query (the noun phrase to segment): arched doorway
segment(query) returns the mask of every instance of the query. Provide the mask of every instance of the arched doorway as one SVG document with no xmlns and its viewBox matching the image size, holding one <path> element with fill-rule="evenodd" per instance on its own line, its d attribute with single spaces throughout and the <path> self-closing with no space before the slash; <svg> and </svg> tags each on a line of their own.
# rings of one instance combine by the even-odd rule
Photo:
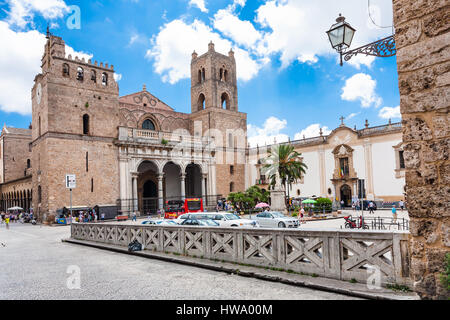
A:
<svg viewBox="0 0 450 320">
<path fill-rule="evenodd" d="M 202 172 L 200 167 L 198 164 L 190 163 L 186 168 L 186 181 L 185 183 L 186 197 L 202 197 Z"/>
<path fill-rule="evenodd" d="M 163 172 L 164 170 L 164 195 L 165 201 L 170 200 L 181 200 L 181 170 L 180 166 L 173 162 L 168 162 L 164 167 Z"/>
<path fill-rule="evenodd" d="M 341 201 L 344 201 L 344 206 L 347 207 L 351 206 L 352 196 L 352 192 L 351 187 L 346 184 L 344 184 L 340 189 L 340 196 Z"/>
<path fill-rule="evenodd" d="M 158 209 L 158 185 L 157 181 L 158 168 L 154 162 L 148 161 L 144 161 L 139 165 L 138 170 L 139 175 L 137 183 L 138 209 L 140 213 L 145 215 L 152 214 L 156 214 Z"/>
</svg>

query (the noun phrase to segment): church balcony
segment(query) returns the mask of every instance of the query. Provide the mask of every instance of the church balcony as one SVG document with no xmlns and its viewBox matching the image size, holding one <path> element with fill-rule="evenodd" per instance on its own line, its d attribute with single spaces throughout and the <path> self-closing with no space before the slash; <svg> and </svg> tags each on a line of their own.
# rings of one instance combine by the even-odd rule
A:
<svg viewBox="0 0 450 320">
<path fill-rule="evenodd" d="M 119 131 L 118 144 L 139 144 L 172 148 L 179 146 L 195 148 L 202 148 L 202 150 L 211 149 L 211 138 L 207 137 L 195 137 L 190 135 L 159 131 L 129 128 L 127 127 L 119 127 Z"/>
</svg>

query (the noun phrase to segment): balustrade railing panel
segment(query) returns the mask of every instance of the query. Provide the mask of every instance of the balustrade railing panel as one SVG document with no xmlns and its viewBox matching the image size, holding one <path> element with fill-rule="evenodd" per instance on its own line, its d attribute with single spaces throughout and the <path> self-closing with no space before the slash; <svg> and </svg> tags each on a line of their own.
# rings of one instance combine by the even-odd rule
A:
<svg viewBox="0 0 450 320">
<path fill-rule="evenodd" d="M 230 228 L 179 226 L 121 225 L 92 223 L 90 224 L 72 224 L 71 235 L 73 239 L 125 246 L 136 239 L 143 244 L 144 249 L 226 261 L 265 267 L 273 267 L 342 280 L 355 280 L 362 282 L 372 279 L 379 279 L 382 284 L 393 283 L 410 285 L 410 260 L 407 232 L 355 231 L 328 231 L 245 228 Z"/>
</svg>

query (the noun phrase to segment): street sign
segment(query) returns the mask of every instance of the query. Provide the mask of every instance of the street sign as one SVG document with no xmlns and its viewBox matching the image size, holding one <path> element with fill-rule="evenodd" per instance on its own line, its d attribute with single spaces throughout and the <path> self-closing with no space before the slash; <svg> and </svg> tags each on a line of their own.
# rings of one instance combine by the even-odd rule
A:
<svg viewBox="0 0 450 320">
<path fill-rule="evenodd" d="M 66 177 L 66 188 L 71 189 L 77 188 L 76 187 L 76 177 L 75 175 L 71 175 L 67 174 Z"/>
</svg>

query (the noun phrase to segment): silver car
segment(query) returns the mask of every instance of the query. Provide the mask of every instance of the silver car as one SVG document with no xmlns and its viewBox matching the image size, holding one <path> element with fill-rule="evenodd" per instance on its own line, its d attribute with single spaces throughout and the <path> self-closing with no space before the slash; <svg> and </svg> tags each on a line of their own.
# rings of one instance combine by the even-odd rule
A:
<svg viewBox="0 0 450 320">
<path fill-rule="evenodd" d="M 259 224 L 263 228 L 296 228 L 300 225 L 297 219 L 283 215 L 281 212 L 271 211 L 266 211 L 256 215 L 255 219 Z"/>
</svg>

